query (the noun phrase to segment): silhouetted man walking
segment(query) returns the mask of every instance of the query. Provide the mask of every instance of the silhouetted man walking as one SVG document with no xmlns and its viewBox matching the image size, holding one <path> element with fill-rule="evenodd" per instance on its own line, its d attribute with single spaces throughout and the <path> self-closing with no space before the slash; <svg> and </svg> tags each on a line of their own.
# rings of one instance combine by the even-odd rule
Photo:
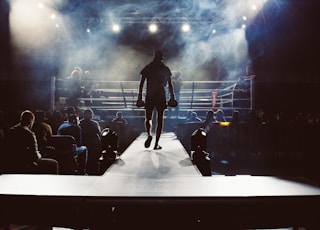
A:
<svg viewBox="0 0 320 230">
<path fill-rule="evenodd" d="M 145 127 L 148 137 L 144 144 L 146 148 L 150 147 L 152 139 L 151 131 L 152 125 L 152 117 L 154 108 L 156 108 L 157 114 L 156 141 L 155 142 L 154 149 L 161 149 L 159 142 L 163 127 L 163 118 L 164 112 L 167 107 L 165 87 L 168 84 L 170 96 L 170 101 L 174 100 L 174 95 L 173 88 L 171 80 L 171 72 L 169 68 L 163 63 L 163 54 L 161 50 L 156 50 L 153 61 L 144 67 L 141 72 L 141 77 L 140 81 L 138 99 L 137 104 L 138 106 L 143 104 L 142 95 L 143 88 L 145 80 L 147 81 L 146 86 L 145 109 Z"/>
</svg>

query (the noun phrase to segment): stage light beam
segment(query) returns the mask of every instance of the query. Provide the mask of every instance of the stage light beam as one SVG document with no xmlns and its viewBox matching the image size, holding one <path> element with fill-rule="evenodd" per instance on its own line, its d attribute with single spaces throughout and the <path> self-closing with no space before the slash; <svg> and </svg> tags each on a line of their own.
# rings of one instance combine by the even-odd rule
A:
<svg viewBox="0 0 320 230">
<path fill-rule="evenodd" d="M 56 39 L 56 33 L 52 30 L 52 26 L 56 24 L 56 22 L 52 24 L 52 20 L 56 20 L 58 18 L 58 14 L 54 9 L 50 7 L 45 3 L 41 2 L 37 2 L 36 4 L 30 4 L 30 1 L 22 0 L 11 1 L 10 22 L 10 31 L 13 45 L 19 48 L 19 52 L 30 52 L 30 50 L 36 51 L 36 49 L 40 51 L 40 47 L 47 47 L 52 44 L 52 39 Z"/>
<path fill-rule="evenodd" d="M 44 4 L 41 2 L 38 3 L 38 8 L 41 9 L 44 7 Z"/>
</svg>

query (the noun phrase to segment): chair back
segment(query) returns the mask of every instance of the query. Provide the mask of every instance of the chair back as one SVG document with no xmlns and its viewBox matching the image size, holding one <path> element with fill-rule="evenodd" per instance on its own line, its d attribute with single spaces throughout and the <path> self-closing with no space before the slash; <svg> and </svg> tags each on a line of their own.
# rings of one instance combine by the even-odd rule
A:
<svg viewBox="0 0 320 230">
<path fill-rule="evenodd" d="M 49 147 L 53 149 L 52 150 L 49 156 L 49 157 L 53 158 L 58 161 L 59 165 L 59 173 L 62 174 L 75 174 L 76 172 L 77 165 L 76 152 L 76 142 L 74 137 L 70 135 L 53 135 L 50 139 L 49 143 Z"/>
<path fill-rule="evenodd" d="M 52 146 L 56 152 L 57 152 L 60 154 L 64 153 L 68 153 L 72 152 L 75 153 L 76 149 L 76 142 L 74 137 L 70 135 L 53 135 L 50 139 L 50 146 Z"/>
</svg>

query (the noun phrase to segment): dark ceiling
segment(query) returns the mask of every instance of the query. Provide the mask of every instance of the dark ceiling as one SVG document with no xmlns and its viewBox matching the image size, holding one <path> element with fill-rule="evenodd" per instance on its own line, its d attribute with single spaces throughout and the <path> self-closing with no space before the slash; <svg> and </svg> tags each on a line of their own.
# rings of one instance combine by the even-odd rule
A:
<svg viewBox="0 0 320 230">
<path fill-rule="evenodd" d="M 268 80 L 277 80 L 279 74 L 286 73 L 301 73 L 303 79 L 315 81 L 314 73 L 318 71 L 318 54 L 320 50 L 320 36 L 318 31 L 319 13 L 319 1 L 303 0 L 269 0 L 261 11 L 248 27 L 246 34 L 249 45 L 249 51 L 256 71 L 266 75 L 265 72 L 277 74 L 268 74 Z M 180 36 L 172 37 L 177 33 L 171 26 L 176 19 L 191 18 L 202 22 L 214 24 L 224 23 L 224 26 L 235 26 L 228 24 L 219 10 L 227 5 L 232 4 L 234 0 L 218 0 L 206 1 L 217 7 L 199 11 L 199 4 L 192 0 L 174 2 L 170 1 L 156 1 L 102 0 L 88 1 L 68 0 L 56 7 L 60 12 L 74 20 L 74 31 L 81 31 L 83 26 L 92 25 L 97 27 L 107 24 L 108 17 L 102 9 L 109 9 L 116 17 L 128 20 L 143 22 L 143 18 L 149 18 L 156 17 L 160 20 L 166 20 L 167 29 L 156 39 L 144 36 L 134 32 L 139 23 L 126 30 L 117 38 L 118 45 L 130 46 L 135 43 L 135 49 L 142 52 L 156 46 L 161 46 L 165 42 L 171 56 L 178 55 L 180 49 L 184 48 L 184 44 L 178 41 Z M 8 17 L 8 4 L 1 0 L 1 50 L 1 69 L 7 69 L 10 65 L 10 59 L 12 55 L 10 48 Z M 208 38 L 204 36 L 194 42 L 201 42 Z"/>
</svg>

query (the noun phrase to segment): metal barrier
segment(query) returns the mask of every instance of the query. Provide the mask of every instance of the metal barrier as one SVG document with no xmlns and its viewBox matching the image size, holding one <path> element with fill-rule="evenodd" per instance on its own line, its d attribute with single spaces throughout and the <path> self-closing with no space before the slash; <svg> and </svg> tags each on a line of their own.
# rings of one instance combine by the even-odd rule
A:
<svg viewBox="0 0 320 230">
<path fill-rule="evenodd" d="M 240 85 L 240 81 L 184 81 L 180 91 L 179 100 L 179 110 L 182 111 L 192 110 L 197 111 L 207 111 L 211 109 L 236 110 L 252 110 L 253 106 L 253 79 L 244 80 Z M 79 93 L 78 102 L 78 107 L 88 107 L 99 110 L 129 110 L 138 111 L 142 108 L 137 108 L 135 104 L 137 99 L 139 85 L 139 81 L 92 81 L 91 84 L 95 86 L 91 90 L 90 95 L 84 95 L 83 92 Z M 68 106 L 68 89 L 66 84 L 66 80 L 58 79 L 54 77 L 52 80 L 51 101 L 52 105 L 52 109 Z M 84 80 L 81 85 L 85 85 Z M 82 90 L 86 90 L 83 86 Z"/>
</svg>

